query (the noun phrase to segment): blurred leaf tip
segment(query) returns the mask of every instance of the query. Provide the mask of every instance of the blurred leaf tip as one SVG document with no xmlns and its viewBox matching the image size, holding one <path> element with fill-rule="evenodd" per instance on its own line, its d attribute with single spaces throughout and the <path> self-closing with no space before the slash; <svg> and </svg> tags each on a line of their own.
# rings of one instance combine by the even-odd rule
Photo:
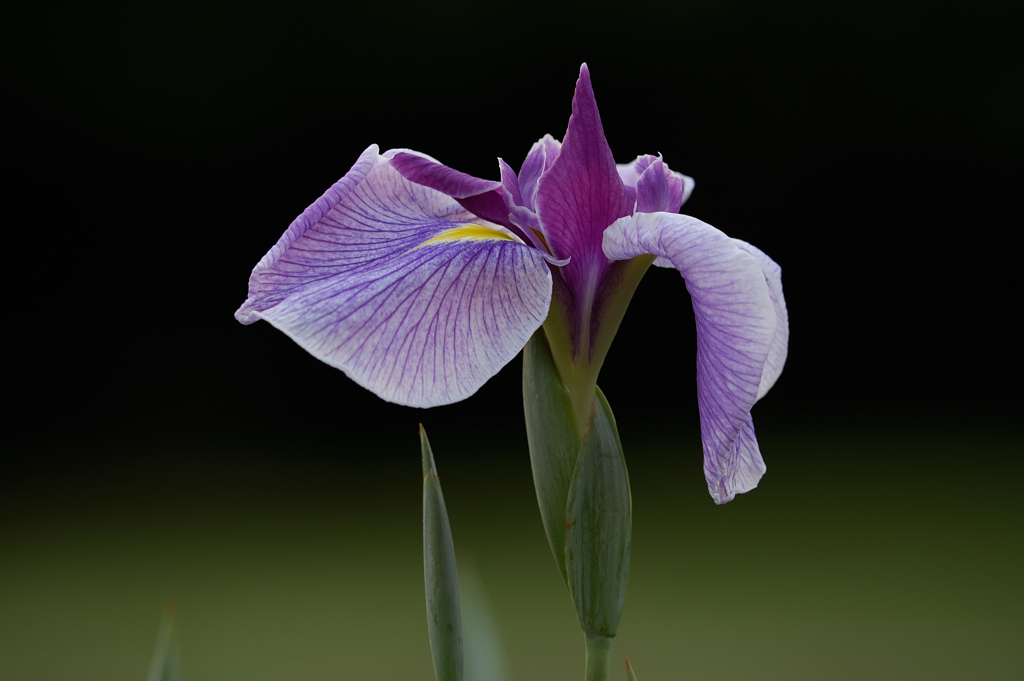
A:
<svg viewBox="0 0 1024 681">
<path fill-rule="evenodd" d="M 179 605 L 177 599 L 170 599 L 165 605 L 159 626 L 157 640 L 146 681 L 180 681 L 179 655 L 174 638 L 174 625 Z"/>
<path fill-rule="evenodd" d="M 627 656 L 625 659 L 625 663 L 627 675 L 627 681 L 636 681 L 636 676 L 632 666 L 629 661 Z"/>
</svg>

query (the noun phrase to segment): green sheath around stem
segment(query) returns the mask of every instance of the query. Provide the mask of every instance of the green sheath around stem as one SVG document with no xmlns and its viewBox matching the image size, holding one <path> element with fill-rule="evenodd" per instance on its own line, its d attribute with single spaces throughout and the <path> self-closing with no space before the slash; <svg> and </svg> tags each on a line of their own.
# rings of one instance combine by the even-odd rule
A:
<svg viewBox="0 0 1024 681">
<path fill-rule="evenodd" d="M 532 470 L 539 507 L 547 538 L 559 572 L 563 580 L 567 580 L 564 553 L 567 497 L 581 442 L 570 393 L 561 379 L 552 357 L 551 350 L 543 330 L 538 330 L 524 348 L 523 388 L 525 416 Z"/>
<path fill-rule="evenodd" d="M 567 499 L 565 527 L 565 558 L 568 583 L 584 633 L 590 638 L 615 637 L 624 602 L 629 569 L 631 538 L 631 500 L 628 477 L 614 418 L 603 394 L 598 387 L 591 425 L 580 448 Z"/>
<path fill-rule="evenodd" d="M 579 409 L 583 396 L 566 385 L 554 358 L 544 329 L 535 334 L 524 350 L 524 405 L 534 482 L 546 534 L 560 574 L 566 582 L 587 640 L 587 681 L 608 681 L 611 644 L 620 620 L 628 575 L 631 538 L 631 501 L 627 471 L 614 417 L 601 390 L 591 386 L 588 409 Z M 581 427 L 577 417 L 584 413 L 588 421 Z"/>
</svg>

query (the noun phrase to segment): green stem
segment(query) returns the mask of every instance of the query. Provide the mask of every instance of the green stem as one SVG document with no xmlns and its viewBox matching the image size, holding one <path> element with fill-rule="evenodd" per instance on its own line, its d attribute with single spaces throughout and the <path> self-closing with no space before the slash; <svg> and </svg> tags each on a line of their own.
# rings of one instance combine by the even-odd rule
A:
<svg viewBox="0 0 1024 681">
<path fill-rule="evenodd" d="M 611 655 L 614 639 L 609 637 L 587 637 L 586 648 L 587 649 L 585 679 L 587 681 L 609 681 L 611 672 Z"/>
<path fill-rule="evenodd" d="M 570 395 L 581 442 L 589 426 L 598 375 L 630 301 L 642 277 L 656 258 L 651 255 L 641 255 L 630 260 L 613 263 L 597 290 L 588 290 L 586 299 L 575 302 L 566 284 L 559 279 L 554 280 L 550 312 L 544 324 L 544 333 L 552 352 L 553 360 Z M 594 310 L 595 297 L 600 300 L 599 311 Z"/>
</svg>

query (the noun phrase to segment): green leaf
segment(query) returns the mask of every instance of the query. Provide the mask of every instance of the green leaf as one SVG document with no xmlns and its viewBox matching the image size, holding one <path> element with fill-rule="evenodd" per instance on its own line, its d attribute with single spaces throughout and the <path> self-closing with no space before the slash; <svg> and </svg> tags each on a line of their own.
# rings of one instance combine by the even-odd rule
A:
<svg viewBox="0 0 1024 681">
<path fill-rule="evenodd" d="M 420 433 L 424 482 L 423 493 L 423 528 L 424 572 L 428 629 L 434 668 L 437 681 L 460 681 L 463 677 L 463 643 L 457 571 L 450 527 L 440 483 L 427 436 L 421 424 Z"/>
<path fill-rule="evenodd" d="M 526 424 L 531 462 L 537 498 L 548 542 L 563 580 L 567 579 L 565 560 L 565 534 L 567 501 L 570 484 L 581 444 L 578 426 L 571 397 L 555 365 L 547 339 L 542 329 L 537 331 L 524 348 L 523 392 Z"/>
<path fill-rule="evenodd" d="M 588 637 L 615 637 L 624 601 L 629 566 L 631 535 L 631 499 L 627 472 L 614 418 L 605 397 L 598 387 L 592 422 L 580 449 L 568 494 L 565 533 L 565 561 L 570 592 L 576 606 L 581 626 Z"/>
</svg>

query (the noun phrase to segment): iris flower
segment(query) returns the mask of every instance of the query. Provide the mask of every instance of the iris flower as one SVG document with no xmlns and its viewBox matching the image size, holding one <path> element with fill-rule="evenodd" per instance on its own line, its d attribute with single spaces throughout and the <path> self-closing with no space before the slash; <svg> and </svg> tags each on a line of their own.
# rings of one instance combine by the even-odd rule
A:
<svg viewBox="0 0 1024 681">
<path fill-rule="evenodd" d="M 582 424 L 591 405 L 598 372 L 637 283 L 650 265 L 675 268 L 684 278 L 696 319 L 698 397 L 706 476 L 712 498 L 719 504 L 755 487 L 765 469 L 749 412 L 780 376 L 787 353 L 788 323 L 779 266 L 757 248 L 679 211 L 695 185 L 692 179 L 669 169 L 660 156 L 647 155 L 617 166 L 605 137 L 586 64 L 582 65 L 563 142 L 546 135 L 533 146 L 517 174 L 499 158 L 500 180 L 485 180 L 459 172 L 422 153 L 401 149 L 381 153 L 375 144 L 364 150 L 349 172 L 300 215 L 251 273 L 248 298 L 234 316 L 244 324 L 265 319 L 312 354 L 385 400 L 418 408 L 444 405 L 468 398 L 515 356 L 542 324 L 560 375 L 577 402 Z M 656 374 L 659 349 L 671 354 L 671 338 L 653 346 L 648 370 Z M 664 311 L 669 315 L 681 312 L 681 300 Z"/>
</svg>

